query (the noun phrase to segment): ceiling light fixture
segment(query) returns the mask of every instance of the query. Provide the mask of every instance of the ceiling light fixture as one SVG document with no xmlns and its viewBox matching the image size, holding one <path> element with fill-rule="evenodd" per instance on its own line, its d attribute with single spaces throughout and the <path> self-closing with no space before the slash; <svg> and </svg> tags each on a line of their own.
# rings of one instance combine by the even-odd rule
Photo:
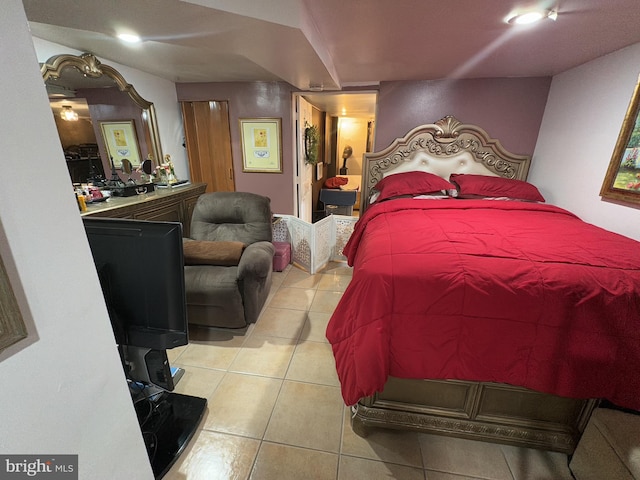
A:
<svg viewBox="0 0 640 480">
<path fill-rule="evenodd" d="M 77 112 L 73 110 L 72 106 L 64 105 L 60 113 L 61 118 L 66 121 L 77 121 L 79 117 Z"/>
<path fill-rule="evenodd" d="M 118 38 L 123 41 L 127 43 L 137 43 L 141 42 L 141 38 L 138 36 L 139 35 L 122 33 L 117 35 Z"/>
<path fill-rule="evenodd" d="M 527 25 L 535 23 L 546 18 L 548 18 L 554 21 L 557 19 L 557 11 L 543 10 L 530 10 L 526 11 L 518 12 L 510 14 L 505 20 L 507 24 L 508 23 L 514 25 Z"/>
</svg>

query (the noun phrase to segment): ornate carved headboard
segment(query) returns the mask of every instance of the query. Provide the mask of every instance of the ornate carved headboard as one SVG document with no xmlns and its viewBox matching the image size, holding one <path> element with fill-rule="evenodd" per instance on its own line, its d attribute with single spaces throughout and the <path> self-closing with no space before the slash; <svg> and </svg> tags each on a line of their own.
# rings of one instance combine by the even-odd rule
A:
<svg viewBox="0 0 640 480">
<path fill-rule="evenodd" d="M 365 153 L 363 161 L 362 194 L 360 210 L 361 215 L 369 205 L 374 185 L 386 175 L 410 171 L 424 171 L 437 174 L 448 180 L 450 173 L 464 173 L 494 175 L 522 180 L 527 178 L 531 157 L 509 153 L 497 139 L 490 138 L 486 131 L 477 126 L 462 123 L 452 116 L 447 116 L 433 124 L 422 125 L 413 129 L 403 137 L 395 139 L 388 147 L 379 152 Z"/>
</svg>

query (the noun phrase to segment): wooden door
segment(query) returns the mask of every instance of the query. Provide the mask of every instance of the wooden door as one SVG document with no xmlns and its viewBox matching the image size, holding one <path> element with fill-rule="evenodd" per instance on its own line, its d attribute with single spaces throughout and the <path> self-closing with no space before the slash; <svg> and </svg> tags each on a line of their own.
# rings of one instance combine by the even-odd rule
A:
<svg viewBox="0 0 640 480">
<path fill-rule="evenodd" d="M 307 125 L 313 124 L 313 105 L 301 96 L 297 96 L 297 110 L 298 114 L 297 123 L 297 162 L 298 168 L 297 187 L 297 217 L 310 223 L 312 222 L 313 201 L 312 186 L 316 168 L 306 163 L 304 151 L 304 132 Z"/>
<path fill-rule="evenodd" d="M 189 160 L 190 175 L 192 183 L 203 182 L 207 184 L 206 192 L 225 191 L 235 191 L 234 172 L 231 148 L 230 127 L 227 101 L 199 101 L 197 102 L 181 102 L 187 151 Z"/>
</svg>

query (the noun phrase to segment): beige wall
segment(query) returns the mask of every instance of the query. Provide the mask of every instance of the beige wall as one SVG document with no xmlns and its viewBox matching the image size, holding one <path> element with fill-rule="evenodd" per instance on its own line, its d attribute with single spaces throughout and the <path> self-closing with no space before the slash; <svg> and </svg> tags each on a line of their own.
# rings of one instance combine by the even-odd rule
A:
<svg viewBox="0 0 640 480">
<path fill-rule="evenodd" d="M 640 208 L 636 206 L 625 206 L 601 200 L 599 194 L 625 114 L 640 73 L 640 43 L 638 43 L 570 70 L 554 77 L 536 146 L 529 178 L 540 187 L 543 194 L 550 202 L 574 212 L 586 221 L 640 241 Z"/>
<path fill-rule="evenodd" d="M 358 175 L 362 174 L 362 165 L 363 155 L 366 151 L 367 135 L 367 126 L 368 120 L 363 118 L 340 117 L 338 125 L 338 138 L 337 165 L 338 171 L 342 166 L 344 161 L 342 156 L 346 145 L 352 146 L 353 154 L 347 161 L 348 175 Z"/>
</svg>

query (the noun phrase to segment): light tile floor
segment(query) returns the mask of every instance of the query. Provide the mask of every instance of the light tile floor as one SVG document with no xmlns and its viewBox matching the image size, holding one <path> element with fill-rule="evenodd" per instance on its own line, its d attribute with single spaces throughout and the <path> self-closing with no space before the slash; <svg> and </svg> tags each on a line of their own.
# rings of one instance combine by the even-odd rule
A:
<svg viewBox="0 0 640 480">
<path fill-rule="evenodd" d="M 208 410 L 197 432 L 185 451 L 164 478 L 168 480 L 306 480 L 401 479 L 414 480 L 572 480 L 567 455 L 431 435 L 380 429 L 365 439 L 354 434 L 350 426 L 348 408 L 343 405 L 331 349 L 325 337 L 325 329 L 331 314 L 351 278 L 351 269 L 344 264 L 333 263 L 321 273 L 313 275 L 291 265 L 283 272 L 275 272 L 271 294 L 257 323 L 239 331 L 209 328 L 191 328 L 189 345 L 168 351 L 171 364 L 186 370 L 175 392 L 208 398 Z"/>
</svg>

